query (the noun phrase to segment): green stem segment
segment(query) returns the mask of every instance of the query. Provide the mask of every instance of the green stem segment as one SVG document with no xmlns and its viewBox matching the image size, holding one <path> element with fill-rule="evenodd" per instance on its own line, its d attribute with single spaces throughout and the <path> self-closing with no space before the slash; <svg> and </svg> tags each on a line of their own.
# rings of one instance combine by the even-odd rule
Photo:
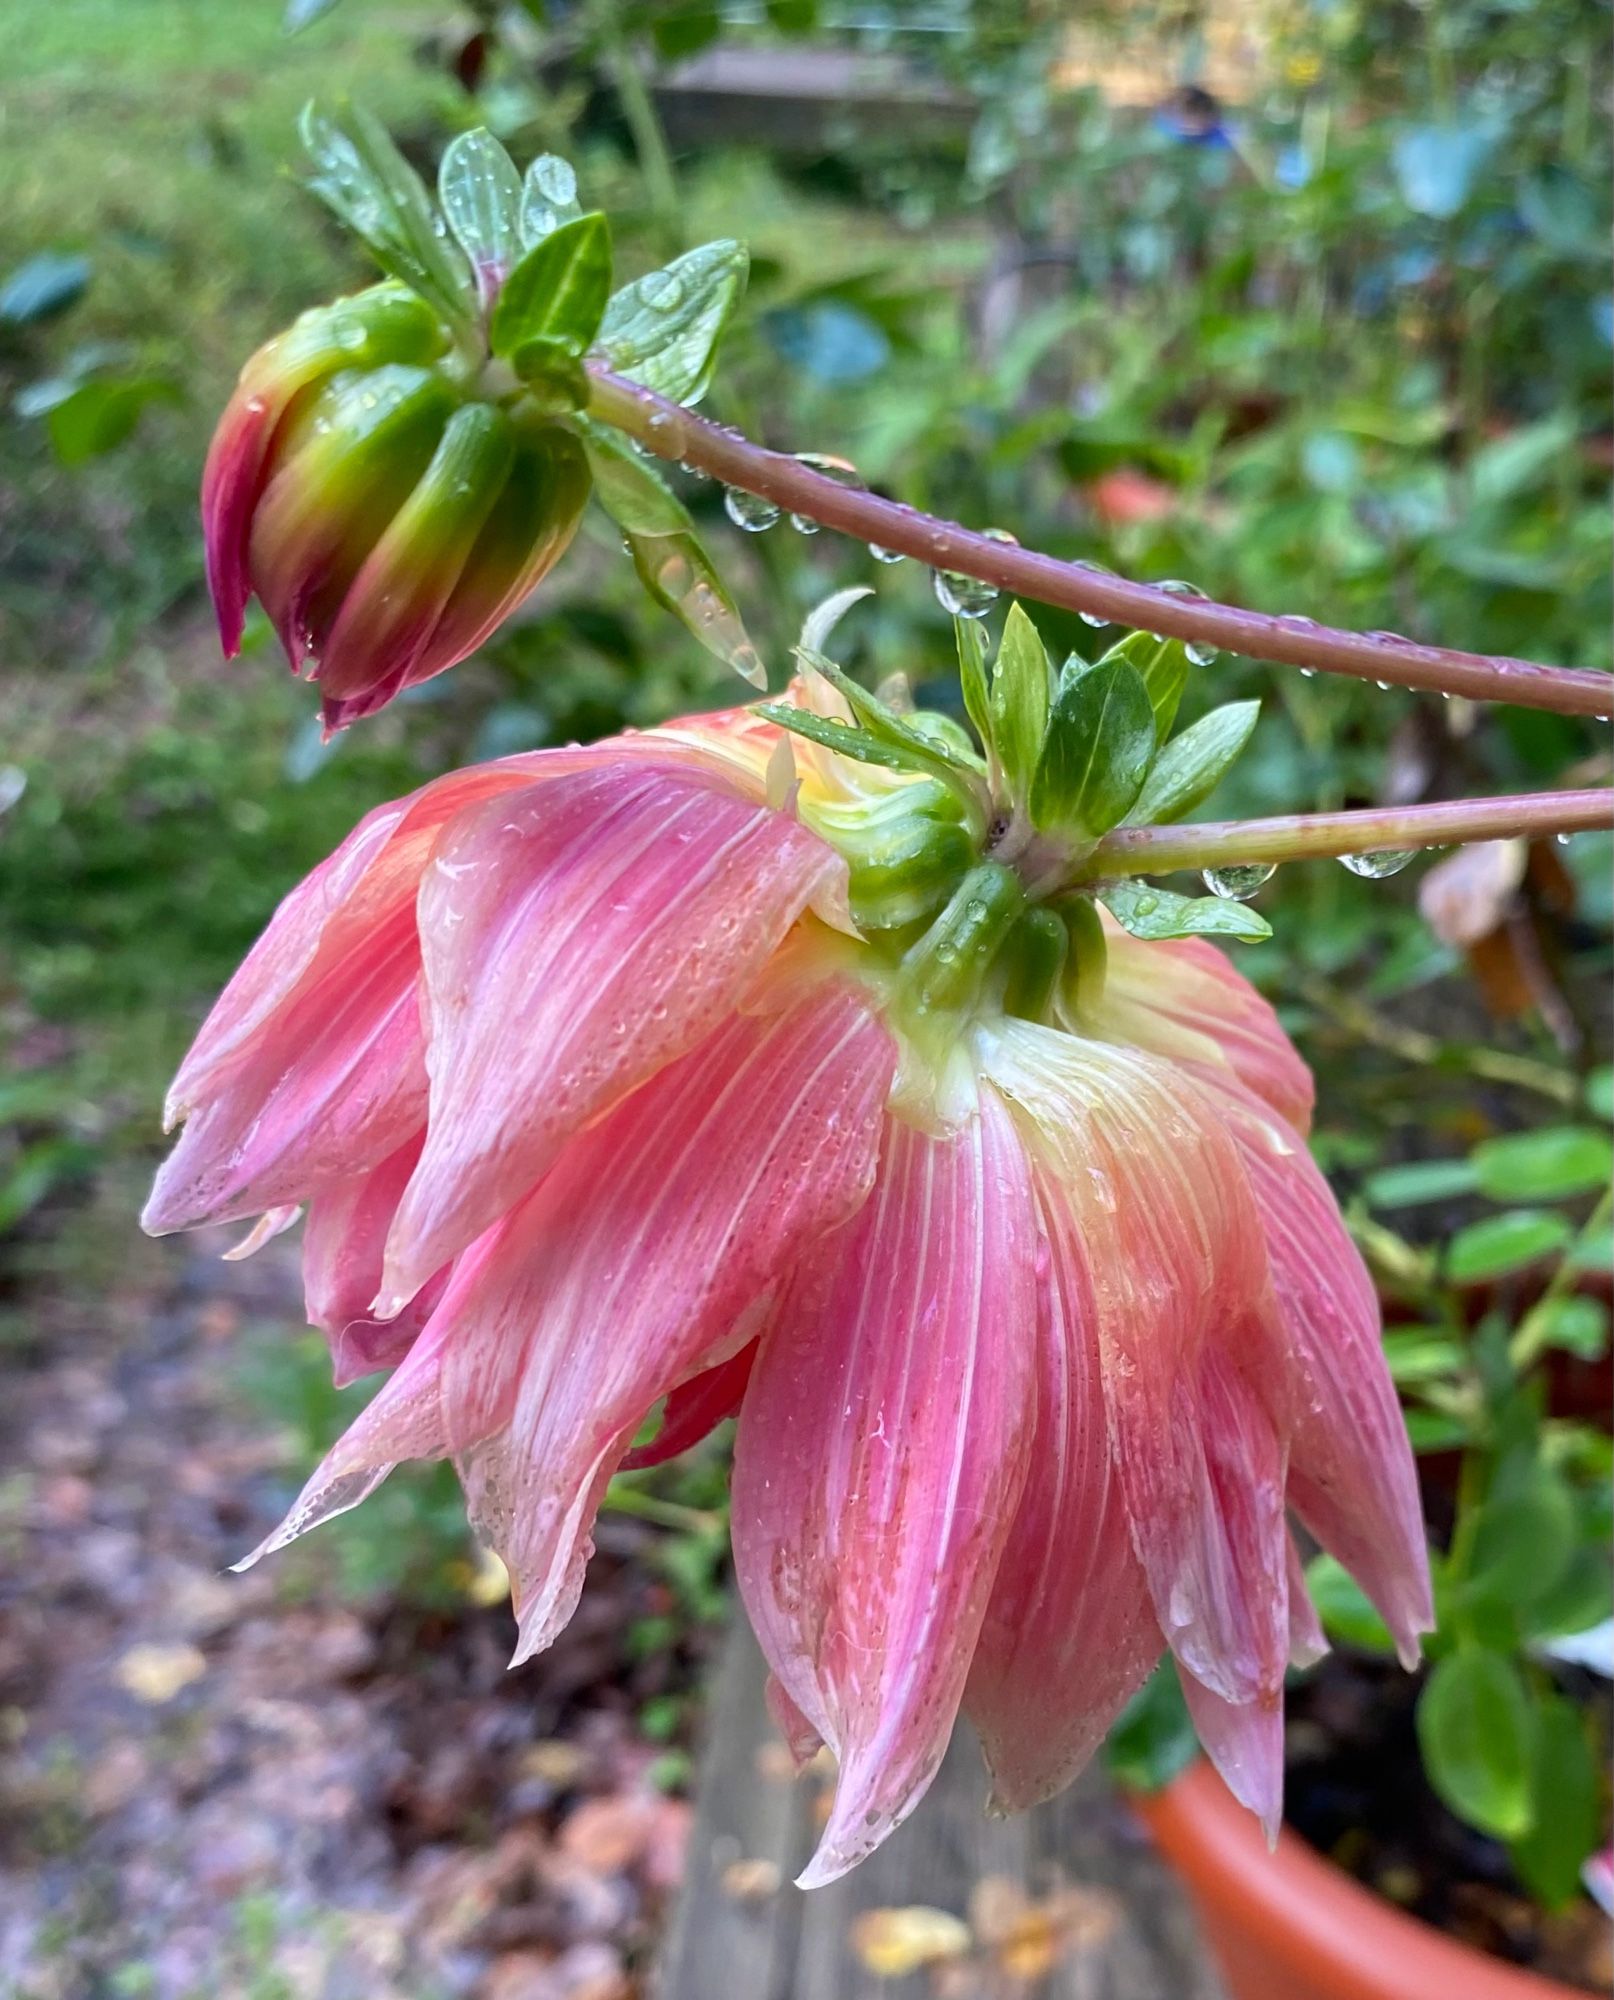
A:
<svg viewBox="0 0 1614 2000">
<path fill-rule="evenodd" d="M 1614 829 L 1614 792 L 1602 788 L 1241 821 L 1128 828 L 1108 833 L 1082 861 L 1072 882 L 1092 882 L 1135 875 L 1410 849 L 1520 836 Z"/>
<path fill-rule="evenodd" d="M 1359 634 L 1328 628 L 1298 616 L 1271 616 L 1203 599 L 1177 595 L 1002 542 L 824 476 L 791 456 L 767 450 L 614 373 L 597 360 L 589 363 L 591 415 L 633 436 L 657 456 L 684 464 L 841 532 L 937 568 L 970 576 L 1027 599 L 1271 662 L 1469 698 L 1604 718 L 1614 711 L 1614 683 L 1608 675 L 1431 647 L 1388 633 Z"/>
</svg>

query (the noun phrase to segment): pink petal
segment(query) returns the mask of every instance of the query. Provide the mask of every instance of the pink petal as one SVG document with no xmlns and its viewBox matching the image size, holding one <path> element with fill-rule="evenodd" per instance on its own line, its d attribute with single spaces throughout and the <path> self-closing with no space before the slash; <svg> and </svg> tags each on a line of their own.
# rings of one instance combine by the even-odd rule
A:
<svg viewBox="0 0 1614 2000">
<path fill-rule="evenodd" d="M 767 1675 L 764 1693 L 766 1706 L 790 1753 L 798 1771 L 802 1770 L 823 1746 L 821 1737 L 794 1702 L 774 1674 Z"/>
<path fill-rule="evenodd" d="M 377 1320 L 368 1307 L 379 1285 L 384 1245 L 397 1203 L 418 1159 L 424 1135 L 420 1133 L 370 1171 L 326 1190 L 311 1203 L 303 1241 L 305 1308 L 309 1322 L 326 1333 L 331 1344 L 335 1385 L 339 1388 L 368 1373 L 398 1364 L 426 1323 L 447 1282 L 448 1271 L 440 1272 L 404 1310 L 392 1321 Z"/>
<path fill-rule="evenodd" d="M 157 1235 L 211 1220 L 231 1220 L 294 1203 L 366 1170 L 402 1145 L 425 1122 L 426 1086 L 414 939 L 406 928 L 394 924 L 348 953 L 340 975 L 301 992 L 245 1051 L 214 1097 L 189 1117 L 180 1138 L 159 1172 L 141 1224 Z"/>
<path fill-rule="evenodd" d="M 733 1531 L 741 1592 L 764 1651 L 788 1699 L 838 1756 L 840 1771 L 832 1812 L 801 1887 L 832 1881 L 874 1849 L 917 1805 L 943 1756 L 1025 1474 L 1034 1407 L 1036 1229 L 1025 1159 L 1009 1121 L 988 1090 L 978 1112 L 956 1136 L 932 1139 L 889 1119 L 876 1190 L 856 1220 L 804 1260 L 782 1299 L 743 1404 L 734 1476 Z"/>
<path fill-rule="evenodd" d="M 1329 1651 L 1329 1644 L 1307 1587 L 1304 1569 L 1299 1553 L 1291 1539 L 1287 1558 L 1289 1620 L 1290 1626 L 1289 1665 L 1297 1669 L 1305 1669 L 1317 1663 Z"/>
<path fill-rule="evenodd" d="M 1346 1231 L 1332 1192 L 1305 1147 L 1253 1097 L 1229 1088 L 1219 1098 L 1261 1211 L 1274 1285 L 1300 1387 L 1289 1480 L 1289 1500 L 1311 1534 L 1355 1576 L 1388 1624 L 1408 1668 L 1419 1660 L 1419 1635 L 1434 1628 L 1427 1550 L 1415 1464 L 1382 1346 L 1379 1301 L 1364 1263 Z"/>
<path fill-rule="evenodd" d="M 1036 1429 L 1026 1452 L 1029 1474 L 990 1599 L 964 1699 L 993 1779 L 993 1810 L 1020 1811 L 1051 1797 L 1077 1775 L 1159 1657 L 1163 1642 L 1129 1535 L 1126 1508 L 1111 1462 L 1093 1307 L 1085 1265 L 1063 1198 L 1039 1178 L 1038 1207 L 1048 1252 L 1040 1325 Z"/>
<path fill-rule="evenodd" d="M 636 1470 L 663 1463 L 703 1440 L 719 1423 L 737 1414 L 759 1349 L 754 1339 L 730 1357 L 690 1379 L 668 1394 L 659 1431 L 648 1444 L 630 1450 L 621 1462 L 621 1470 Z"/>
<path fill-rule="evenodd" d="M 1179 1679 L 1199 1741 L 1235 1799 L 1252 1811 L 1261 1823 L 1269 1848 L 1275 1848 L 1282 1819 L 1284 1768 L 1283 1702 L 1281 1689 L 1240 1704 L 1229 1702 L 1205 1687 L 1179 1666 Z"/>
<path fill-rule="evenodd" d="M 1135 939 L 1107 922 L 1108 963 L 1103 998 L 1083 1030 L 1236 1079 L 1303 1132 L 1309 1129 L 1315 1090 L 1310 1072 L 1279 1023 L 1271 1006 L 1214 945 L 1201 938 L 1156 942 Z"/>
<path fill-rule="evenodd" d="M 723 787 L 668 769 L 609 765 L 537 786 L 461 815 L 444 834 L 420 893 L 419 918 L 429 1012 L 431 1108 L 426 1149 L 394 1224 L 381 1309 L 389 1311 L 532 1186 L 569 1135 L 693 1045 L 735 1006 L 816 892 L 844 876 L 844 862 L 790 817 L 748 804 Z"/>
<path fill-rule="evenodd" d="M 1088 1042 L 1020 1021 L 981 1037 L 984 1073 L 1020 1108 L 1030 1148 L 1068 1204 L 1093 1303 L 1111 1440 L 1132 1534 L 1164 1636 L 1181 1662 L 1205 1684 L 1235 1702 L 1281 1686 L 1287 1650 L 1284 1440 L 1289 1425 L 1288 1376 L 1259 1219 L 1234 1147 L 1202 1090 L 1181 1073 L 1145 1054 Z"/>
<path fill-rule="evenodd" d="M 821 986 L 793 1009 L 768 1018 L 736 1017 L 572 1143 L 525 1203 L 460 1259 L 441 1304 L 399 1370 L 329 1456 L 269 1548 L 342 1509 L 401 1457 L 458 1457 L 477 1531 L 508 1563 L 521 1630 L 519 1658 L 548 1643 L 575 1607 L 599 1498 L 654 1401 L 756 1336 L 746 1310 L 811 1239 L 847 1218 L 871 1184 L 880 1116 L 896 1060 L 890 1036 L 855 989 Z"/>
</svg>

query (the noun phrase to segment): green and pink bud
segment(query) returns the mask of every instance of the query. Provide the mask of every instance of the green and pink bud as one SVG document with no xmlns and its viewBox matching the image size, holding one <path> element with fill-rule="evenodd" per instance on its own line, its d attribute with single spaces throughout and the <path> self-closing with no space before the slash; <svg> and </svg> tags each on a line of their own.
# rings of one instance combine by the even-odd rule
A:
<svg viewBox="0 0 1614 2000">
<path fill-rule="evenodd" d="M 588 495 L 589 479 L 581 443 L 522 399 L 499 403 L 469 393 L 463 370 L 431 305 L 399 285 L 385 284 L 307 315 L 251 358 L 217 431 L 204 474 L 202 503 L 210 582 L 226 654 L 238 652 L 247 601 L 256 594 L 275 625 L 294 670 L 321 682 L 327 725 L 335 729 L 377 710 L 405 687 L 430 678 L 470 654 L 532 590 L 567 548 Z"/>
</svg>

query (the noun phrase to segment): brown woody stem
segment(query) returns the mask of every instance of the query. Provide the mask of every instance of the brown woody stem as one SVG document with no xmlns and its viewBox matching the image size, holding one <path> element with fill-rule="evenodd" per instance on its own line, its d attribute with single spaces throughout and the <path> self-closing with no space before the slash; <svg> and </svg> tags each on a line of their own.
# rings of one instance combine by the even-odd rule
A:
<svg viewBox="0 0 1614 2000">
<path fill-rule="evenodd" d="M 1027 599 L 1263 660 L 1467 698 L 1604 718 L 1614 709 L 1614 679 L 1605 674 L 1425 646 L 1391 633 L 1348 633 L 1293 616 L 1275 616 L 1169 593 L 998 541 L 857 487 L 842 485 L 786 454 L 770 451 L 590 362 L 590 413 L 640 441 L 647 449 L 867 543 L 911 557 L 932 568 L 962 573 Z"/>
<path fill-rule="evenodd" d="M 1125 876 L 1412 849 L 1500 838 L 1582 832 L 1614 827 L 1614 791 L 1590 789 L 1229 822 L 1124 828 L 1108 833 L 1082 862 L 1074 879 L 1087 883 Z"/>
</svg>

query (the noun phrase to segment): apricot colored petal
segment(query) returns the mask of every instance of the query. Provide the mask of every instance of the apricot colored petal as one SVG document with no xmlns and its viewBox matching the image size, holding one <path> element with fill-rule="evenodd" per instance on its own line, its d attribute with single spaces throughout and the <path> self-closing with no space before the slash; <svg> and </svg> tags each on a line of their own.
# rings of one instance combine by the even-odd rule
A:
<svg viewBox="0 0 1614 2000">
<path fill-rule="evenodd" d="M 1106 919 L 1108 964 L 1102 1000 L 1081 1027 L 1087 1032 L 1236 1079 L 1302 1132 L 1309 1130 L 1315 1090 L 1311 1073 L 1281 1026 L 1271 1006 L 1215 946 L 1203 939 L 1148 941 L 1136 939 Z"/>
<path fill-rule="evenodd" d="M 736 1353 L 677 1387 L 667 1396 L 660 1429 L 650 1443 L 630 1450 L 621 1462 L 621 1470 L 635 1470 L 661 1464 L 697 1444 L 720 1423 L 737 1414 L 756 1358 L 757 1342 L 753 1339 Z"/>
<path fill-rule="evenodd" d="M 576 1605 L 598 1500 L 647 1412 L 658 1399 L 755 1337 L 745 1309 L 771 1289 L 786 1264 L 863 1200 L 873 1175 L 881 1110 L 896 1058 L 890 1037 L 860 993 L 821 987 L 794 1009 L 766 1018 L 738 1016 L 575 1140 L 527 1200 L 460 1259 L 441 1302 L 407 1359 L 316 1474 L 271 1547 L 353 1502 L 371 1476 L 402 1457 L 456 1457 L 478 1534 L 510 1567 L 522 1658 L 549 1642 Z"/>
<path fill-rule="evenodd" d="M 936 1140 L 888 1118 L 876 1190 L 856 1219 L 805 1258 L 784 1295 L 745 1396 L 736 1449 L 732 1526 L 740 1588 L 758 1638 L 785 1695 L 839 1758 L 839 1779 L 830 1816 L 801 1886 L 833 1881 L 868 1854 L 913 1810 L 940 1766 L 1023 1483 L 1034 1410 L 1037 1234 L 1025 1157 L 1009 1119 L 988 1091 L 977 1116 L 956 1134 Z"/>
<path fill-rule="evenodd" d="M 1284 1439 L 1289 1425 L 1288 1376 L 1259 1219 L 1231 1139 L 1193 1080 L 1146 1054 L 1087 1042 L 1022 1021 L 981 1034 L 983 1072 L 1017 1106 L 1033 1156 L 1064 1193 L 1086 1270 L 1102 1366 L 1111 1445 L 1137 1551 L 1166 1642 L 1191 1673 L 1228 1700 L 1245 1700 L 1280 1685 L 1287 1653 Z"/>
<path fill-rule="evenodd" d="M 1068 1208 L 1058 1188 L 1037 1175 L 1037 1204 L 1047 1250 L 1038 1333 L 1037 1414 L 1026 1485 L 998 1570 L 964 1698 L 993 1778 L 993 1809 L 1019 1812 L 1052 1797 L 1078 1774 L 1160 1655 L 1164 1643 L 1129 1535 L 1126 1508 L 1111 1460 L 1091 1288 Z"/>
<path fill-rule="evenodd" d="M 1382 1345 L 1380 1307 L 1369 1273 L 1345 1226 L 1331 1189 L 1305 1147 L 1249 1093 L 1224 1091 L 1224 1113 L 1259 1204 L 1275 1288 L 1299 1385 L 1289 1480 L 1290 1505 L 1317 1540 L 1354 1575 L 1385 1620 L 1409 1669 L 1418 1662 L 1420 1636 L 1434 1624 L 1426 1540 L 1415 1463 Z"/>
<path fill-rule="evenodd" d="M 400 1362 L 425 1325 L 448 1280 L 445 1268 L 392 1320 L 377 1319 L 369 1309 L 380 1280 L 384 1243 L 399 1199 L 419 1156 L 424 1133 L 415 1133 L 406 1144 L 368 1172 L 323 1191 L 310 1205 L 303 1241 L 303 1279 L 308 1322 L 326 1333 L 333 1357 L 335 1386 L 340 1389 L 361 1376 Z"/>
<path fill-rule="evenodd" d="M 546 783 L 463 814 L 446 830 L 420 892 L 419 919 L 429 1017 L 431 1108 L 426 1147 L 394 1225 L 380 1310 L 389 1312 L 539 1179 L 567 1137 L 697 1042 L 738 1002 L 820 886 L 845 873 L 840 857 L 798 823 L 681 772 L 613 764 Z"/>
</svg>

